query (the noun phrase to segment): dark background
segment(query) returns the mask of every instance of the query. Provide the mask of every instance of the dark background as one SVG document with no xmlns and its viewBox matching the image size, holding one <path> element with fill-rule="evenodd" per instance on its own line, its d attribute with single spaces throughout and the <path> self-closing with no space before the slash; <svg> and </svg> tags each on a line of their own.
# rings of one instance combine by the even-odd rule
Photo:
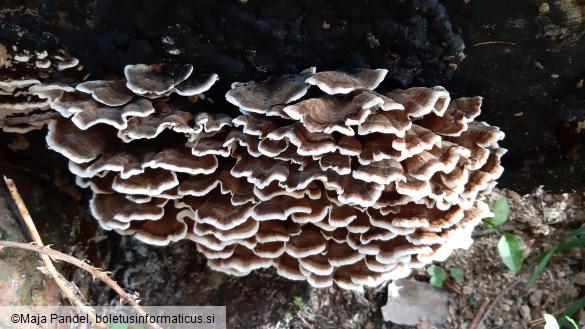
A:
<svg viewBox="0 0 585 329">
<path fill-rule="evenodd" d="M 35 50 L 65 48 L 83 64 L 90 79 L 99 79 L 111 74 L 120 75 L 125 64 L 168 62 L 194 64 L 198 73 L 215 72 L 221 77 L 209 94 L 216 102 L 216 110 L 231 113 L 236 109 L 223 101 L 223 95 L 234 81 L 262 80 L 275 75 L 298 72 L 310 66 L 323 70 L 350 67 L 386 68 L 390 71 L 380 90 L 418 86 L 445 85 L 454 97 L 484 95 L 483 113 L 480 119 L 501 127 L 508 135 L 502 145 L 511 151 L 503 159 L 506 170 L 499 186 L 527 192 L 540 185 L 555 192 L 568 191 L 582 186 L 585 173 L 582 151 L 583 135 L 576 126 L 584 119 L 583 89 L 577 88 L 577 82 L 583 78 L 585 67 L 582 23 L 585 11 L 581 0 L 557 0 L 549 3 L 549 11 L 541 14 L 538 1 L 479 1 L 449 0 L 442 3 L 433 0 L 369 1 L 250 0 L 244 3 L 236 0 L 162 1 L 153 0 L 41 1 L 15 1 L 3 1 L 1 12 L 0 41 L 24 49 Z"/>
<path fill-rule="evenodd" d="M 583 89 L 577 88 L 577 82 L 583 78 L 585 67 L 582 23 L 585 11 L 581 0 L 558 0 L 549 3 L 549 11 L 541 14 L 538 1 L 479 1 L 449 0 L 441 4 L 434 0 L 371 1 L 307 1 L 287 0 L 265 1 L 250 0 L 244 3 L 237 0 L 164 1 L 148 0 L 38 1 L 3 1 L 0 39 L 3 43 L 33 50 L 65 48 L 83 64 L 91 80 L 111 74 L 120 75 L 125 64 L 166 62 L 195 64 L 196 72 L 216 72 L 221 78 L 209 94 L 218 103 L 217 110 L 232 113 L 235 109 L 223 101 L 223 95 L 234 81 L 262 80 L 275 75 L 298 72 L 310 66 L 323 70 L 350 67 L 387 68 L 389 73 L 381 90 L 414 86 L 445 85 L 454 97 L 484 95 L 482 120 L 501 127 L 508 135 L 502 145 L 511 151 L 503 159 L 506 170 L 499 184 L 525 193 L 540 185 L 557 192 L 572 190 L 582 185 L 585 173 L 582 151 L 583 135 L 576 127 L 584 119 Z"/>
</svg>

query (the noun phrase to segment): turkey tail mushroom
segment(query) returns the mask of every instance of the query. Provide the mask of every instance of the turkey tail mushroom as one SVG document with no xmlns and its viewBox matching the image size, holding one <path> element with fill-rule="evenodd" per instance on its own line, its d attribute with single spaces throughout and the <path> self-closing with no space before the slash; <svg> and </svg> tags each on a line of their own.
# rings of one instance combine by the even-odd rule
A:
<svg viewBox="0 0 585 329">
<path fill-rule="evenodd" d="M 0 115 L 8 116 L 39 107 L 56 110 L 61 116 L 49 124 L 48 146 L 71 160 L 69 167 L 80 186 L 92 189 L 91 212 L 103 228 L 132 236 L 151 244 L 162 245 L 189 238 L 208 259 L 210 268 L 241 277 L 256 269 L 274 266 L 280 275 L 293 280 L 306 280 L 315 287 L 339 286 L 345 289 L 357 290 L 407 276 L 411 270 L 448 257 L 454 249 L 469 247 L 474 226 L 491 214 L 484 200 L 502 173 L 501 156 L 507 151 L 498 146 L 505 133 L 487 123 L 474 121 L 480 112 L 482 97 L 452 99 L 443 87 L 426 88 L 418 87 L 381 93 L 373 90 L 381 84 L 388 70 L 358 69 L 318 72 L 313 68 L 260 82 L 233 83 L 225 98 L 243 114 L 233 118 L 223 113 L 200 112 L 199 104 L 185 99 L 206 92 L 218 78 L 215 74 L 193 75 L 193 65 L 127 65 L 124 78 L 81 82 L 75 86 L 41 83 L 35 76 L 25 80 L 6 80 L 0 83 L 3 94 L 12 97 L 13 105 L 0 107 Z M 35 106 L 18 103 L 16 91 L 25 89 L 36 91 Z M 17 63 L 28 63 L 23 55 Z"/>
</svg>

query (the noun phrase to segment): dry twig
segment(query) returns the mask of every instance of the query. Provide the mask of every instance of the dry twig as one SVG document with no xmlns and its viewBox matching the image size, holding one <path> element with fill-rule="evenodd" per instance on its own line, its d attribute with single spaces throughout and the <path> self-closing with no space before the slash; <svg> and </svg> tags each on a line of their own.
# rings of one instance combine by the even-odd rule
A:
<svg viewBox="0 0 585 329">
<path fill-rule="evenodd" d="M 500 44 L 511 45 L 515 46 L 517 44 L 513 42 L 501 41 L 493 40 L 495 41 L 489 41 L 477 43 L 473 45 L 474 47 L 477 46 L 487 45 L 494 44 Z"/>
<path fill-rule="evenodd" d="M 83 261 L 77 258 L 50 248 L 50 246 L 40 246 L 33 244 L 0 240 L 0 250 L 7 248 L 32 251 L 40 254 L 43 256 L 47 256 L 56 261 L 63 261 L 73 265 L 86 271 L 91 274 L 93 279 L 99 279 L 109 286 L 120 295 L 121 298 L 136 309 L 141 315 L 146 315 L 146 313 L 136 301 L 127 293 L 113 280 L 109 277 L 108 273 L 98 268 L 94 267 Z"/>
<path fill-rule="evenodd" d="M 307 328 L 312 329 L 314 329 L 314 327 L 306 320 L 304 316 L 301 312 L 297 310 L 297 314 L 302 321 L 307 327 Z"/>
<path fill-rule="evenodd" d="M 478 310 L 468 328 L 469 329 L 473 329 L 477 328 L 477 327 L 483 318 L 487 307 L 490 301 L 489 299 L 484 297 L 484 298 Z"/>
<path fill-rule="evenodd" d="M 517 277 L 510 285 L 499 294 L 490 303 L 489 299 L 485 298 L 481 305 L 479 310 L 472 322 L 468 328 L 469 329 L 475 329 L 490 313 L 492 309 L 499 301 L 503 296 L 508 294 L 511 290 L 517 286 L 520 281 Z"/>
<path fill-rule="evenodd" d="M 528 327 L 530 328 L 541 325 L 545 324 L 546 321 L 545 321 L 544 317 L 541 317 L 541 318 L 533 320 L 528 323 Z M 566 311 L 567 307 L 564 307 L 559 310 L 552 313 L 550 314 L 552 315 L 556 318 L 558 318 L 562 313 Z"/>
<path fill-rule="evenodd" d="M 69 282 L 64 279 L 56 269 L 48 255 L 42 253 L 40 256 L 46 270 L 48 276 L 52 278 L 65 296 L 72 304 L 85 313 L 89 315 L 91 322 L 100 328 L 108 328 L 103 324 L 98 324 L 96 320 L 96 315 L 94 310 L 83 303 L 79 298 Z M 23 220 L 33 240 L 38 246 L 43 247 L 43 243 L 31 217 L 14 183 L 11 179 L 4 177 L 5 182 L 13 200 L 14 201 Z"/>
<path fill-rule="evenodd" d="M 503 224 L 499 226 L 499 230 L 502 231 L 523 231 L 530 228 L 526 225 L 520 224 Z M 476 230 L 472 233 L 472 237 L 474 238 L 482 236 L 490 235 L 494 234 L 499 233 L 498 229 L 492 228 L 485 228 L 487 229 L 482 229 Z"/>
<path fill-rule="evenodd" d="M 108 328 L 103 324 L 98 324 L 96 318 L 94 310 L 84 304 L 77 296 L 77 292 L 72 290 L 72 284 L 68 281 L 57 271 L 52 262 L 51 259 L 64 261 L 85 270 L 91 274 L 93 279 L 99 279 L 109 286 L 124 300 L 136 310 L 141 315 L 146 316 L 147 313 L 138 304 L 135 299 L 123 290 L 115 281 L 110 278 L 106 272 L 94 267 L 83 261 L 71 256 L 52 249 L 48 246 L 44 246 L 39 234 L 25 205 L 12 180 L 5 177 L 3 178 L 13 199 L 26 225 L 35 244 L 30 244 L 0 240 L 0 250 L 5 247 L 33 251 L 39 253 L 42 260 L 49 275 L 56 283 L 66 297 L 77 307 L 90 316 L 91 321 L 100 328 Z M 156 324 L 151 324 L 154 329 L 163 329 Z"/>
</svg>

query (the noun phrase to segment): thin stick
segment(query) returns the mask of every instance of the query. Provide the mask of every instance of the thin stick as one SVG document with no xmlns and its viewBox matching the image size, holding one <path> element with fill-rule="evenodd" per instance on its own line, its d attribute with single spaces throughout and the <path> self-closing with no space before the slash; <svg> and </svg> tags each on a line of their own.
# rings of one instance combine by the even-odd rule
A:
<svg viewBox="0 0 585 329">
<path fill-rule="evenodd" d="M 485 311 L 481 312 L 481 306 L 479 311 L 477 312 L 482 316 L 480 316 L 476 315 L 476 318 L 479 318 L 475 326 L 479 325 L 489 314 L 494 306 L 495 305 L 496 305 L 503 296 L 508 294 L 520 281 L 517 277 L 510 285 L 499 294 L 497 296 L 490 304 L 488 299 L 488 303 L 489 305 Z M 474 329 L 477 328 L 471 325 L 467 328 L 470 329 Z M 476 321 L 475 317 L 472 323 Z M 482 305 L 483 307 L 483 302 Z"/>
<path fill-rule="evenodd" d="M 42 260 L 50 275 L 55 281 L 64 294 L 74 305 L 78 307 L 90 316 L 92 323 L 96 324 L 99 328 L 108 328 L 103 324 L 97 324 L 95 313 L 92 309 L 88 307 L 82 302 L 77 297 L 75 292 L 71 290 L 69 283 L 59 274 L 51 261 L 51 258 L 64 261 L 88 271 L 92 276 L 94 280 L 98 278 L 112 288 L 118 295 L 135 309 L 141 315 L 146 316 L 147 314 L 129 294 L 125 292 L 122 288 L 103 271 L 88 264 L 74 257 L 54 250 L 49 247 L 44 246 L 39 234 L 25 205 L 12 180 L 4 177 L 5 182 L 12 197 L 28 229 L 33 240 L 36 245 L 7 241 L 0 241 L 1 246 L 34 251 L 40 254 Z M 150 324 L 157 329 L 163 329 L 156 324 Z"/>
<path fill-rule="evenodd" d="M 13 180 L 9 179 L 4 175 L 4 180 L 11 195 L 11 196 L 17 207 L 19 212 L 23 219 L 28 229 L 33 241 L 39 246 L 43 246 L 42 240 L 26 207 L 20 195 L 17 190 Z M 41 255 L 42 257 L 47 255 Z M 48 261 L 50 262 L 50 258 Z"/>
<path fill-rule="evenodd" d="M 85 262 L 77 258 L 50 248 L 49 246 L 40 246 L 33 244 L 9 241 L 0 240 L 0 250 L 3 248 L 8 248 L 26 250 L 36 252 L 43 256 L 47 256 L 56 261 L 62 261 L 71 264 L 88 272 L 91 274 L 93 279 L 99 279 L 112 288 L 123 299 L 136 309 L 141 315 L 146 315 L 146 313 L 136 301 L 127 293 L 113 280 L 108 276 L 107 272 L 92 266 Z"/>
<path fill-rule="evenodd" d="M 305 319 L 303 314 L 298 310 L 297 309 L 297 314 L 304 324 L 310 329 L 314 329 L 314 327 Z"/>
<path fill-rule="evenodd" d="M 40 254 L 41 259 L 49 275 L 55 282 L 65 296 L 71 303 L 90 316 L 91 322 L 100 328 L 107 329 L 107 327 L 103 323 L 98 324 L 96 318 L 95 311 L 87 306 L 77 297 L 76 292 L 72 290 L 70 285 L 59 274 L 48 255 L 44 254 Z M 31 217 L 14 183 L 11 179 L 4 177 L 4 179 L 12 198 L 15 203 L 24 222 L 28 229 L 33 241 L 39 246 L 43 248 L 43 243 Z"/>
<path fill-rule="evenodd" d="M 516 43 L 512 42 L 502 41 L 493 40 L 495 41 L 489 41 L 477 43 L 473 45 L 474 47 L 477 46 L 487 45 L 494 44 L 499 44 L 514 45 L 515 47 Z"/>
<path fill-rule="evenodd" d="M 477 313 L 476 313 L 474 318 L 470 324 L 468 328 L 469 329 L 473 329 L 477 328 L 477 327 L 483 318 L 483 316 L 490 301 L 488 298 L 484 298 L 479 308 Z"/>
<path fill-rule="evenodd" d="M 528 326 L 531 328 L 545 323 L 545 320 L 542 316 L 541 318 L 533 320 L 528 323 Z M 561 314 L 568 308 L 566 307 L 564 307 L 559 310 L 550 314 L 556 318 Z"/>
<path fill-rule="evenodd" d="M 477 230 L 472 233 L 472 237 L 478 237 L 498 233 L 498 230 L 497 230 L 493 228 L 487 228 L 485 229 Z M 505 231 L 521 230 L 525 229 L 523 225 L 508 224 L 503 224 L 500 226 L 500 230 Z"/>
</svg>

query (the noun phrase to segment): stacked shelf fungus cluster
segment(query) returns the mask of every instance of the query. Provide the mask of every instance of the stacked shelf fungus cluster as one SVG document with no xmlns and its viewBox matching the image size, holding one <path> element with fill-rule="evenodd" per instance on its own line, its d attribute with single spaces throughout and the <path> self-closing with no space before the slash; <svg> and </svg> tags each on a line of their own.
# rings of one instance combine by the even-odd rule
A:
<svg viewBox="0 0 585 329">
<path fill-rule="evenodd" d="M 406 276 L 412 268 L 417 268 L 436 260 L 443 260 L 456 248 L 466 248 L 471 242 L 471 230 L 483 218 L 489 216 L 489 209 L 480 199 L 492 189 L 501 173 L 500 158 L 504 151 L 496 144 L 504 135 L 499 129 L 472 120 L 480 113 L 481 97 L 452 100 L 442 87 L 397 90 L 384 94 L 373 91 L 384 78 L 387 70 L 355 70 L 351 72 L 332 71 L 316 73 L 313 68 L 296 75 L 257 83 L 234 84 L 226 96 L 228 101 L 239 107 L 243 115 L 234 119 L 234 125 L 241 128 L 247 141 L 248 151 L 240 156 L 230 173 L 254 185 L 254 192 L 260 203 L 256 208 L 267 208 L 268 216 L 256 210 L 252 215 L 262 228 L 270 226 L 279 232 L 288 232 L 278 244 L 273 255 L 255 255 L 259 258 L 270 258 L 280 274 L 293 279 L 306 279 L 315 287 L 326 287 L 334 282 L 346 289 L 359 289 Z M 211 262 L 215 268 L 234 270 L 235 255 Z M 256 243 L 265 241 L 256 236 Z"/>
<path fill-rule="evenodd" d="M 40 51 L 19 50 L 16 46 L 10 47 L 0 44 L 0 120 L 27 115 L 37 115 L 36 120 L 28 120 L 24 123 L 20 123 L 17 118 L 7 125 L 2 125 L 2 131 L 24 133 L 32 130 L 41 129 L 49 120 L 51 115 L 46 112 L 50 109 L 50 104 L 66 92 L 73 92 L 75 89 L 69 85 L 75 81 L 79 81 L 82 67 L 78 65 L 79 61 L 62 49 L 52 55 L 45 51 Z"/>
<path fill-rule="evenodd" d="M 219 78 L 215 75 L 193 75 L 193 66 L 143 65 L 127 65 L 124 79 L 81 82 L 49 104 L 62 115 L 49 123 L 48 146 L 67 157 L 80 186 L 92 188 L 91 212 L 102 226 L 159 246 L 185 238 L 196 242 L 211 268 L 235 275 L 245 275 L 256 269 L 274 266 L 279 274 L 292 280 L 306 280 L 315 287 L 326 287 L 335 283 L 343 288 L 357 290 L 409 275 L 410 270 L 447 257 L 456 248 L 468 248 L 473 227 L 491 212 L 481 199 L 491 191 L 501 173 L 500 158 L 505 151 L 497 145 L 504 135 L 498 128 L 473 120 L 480 113 L 481 97 L 452 100 L 444 88 L 414 88 L 381 93 L 374 91 L 386 76 L 386 69 L 316 72 L 313 67 L 302 72 L 260 82 L 234 83 L 225 98 L 243 113 L 234 118 L 218 111 L 207 113 L 199 109 L 212 108 L 202 94 Z"/>
</svg>

